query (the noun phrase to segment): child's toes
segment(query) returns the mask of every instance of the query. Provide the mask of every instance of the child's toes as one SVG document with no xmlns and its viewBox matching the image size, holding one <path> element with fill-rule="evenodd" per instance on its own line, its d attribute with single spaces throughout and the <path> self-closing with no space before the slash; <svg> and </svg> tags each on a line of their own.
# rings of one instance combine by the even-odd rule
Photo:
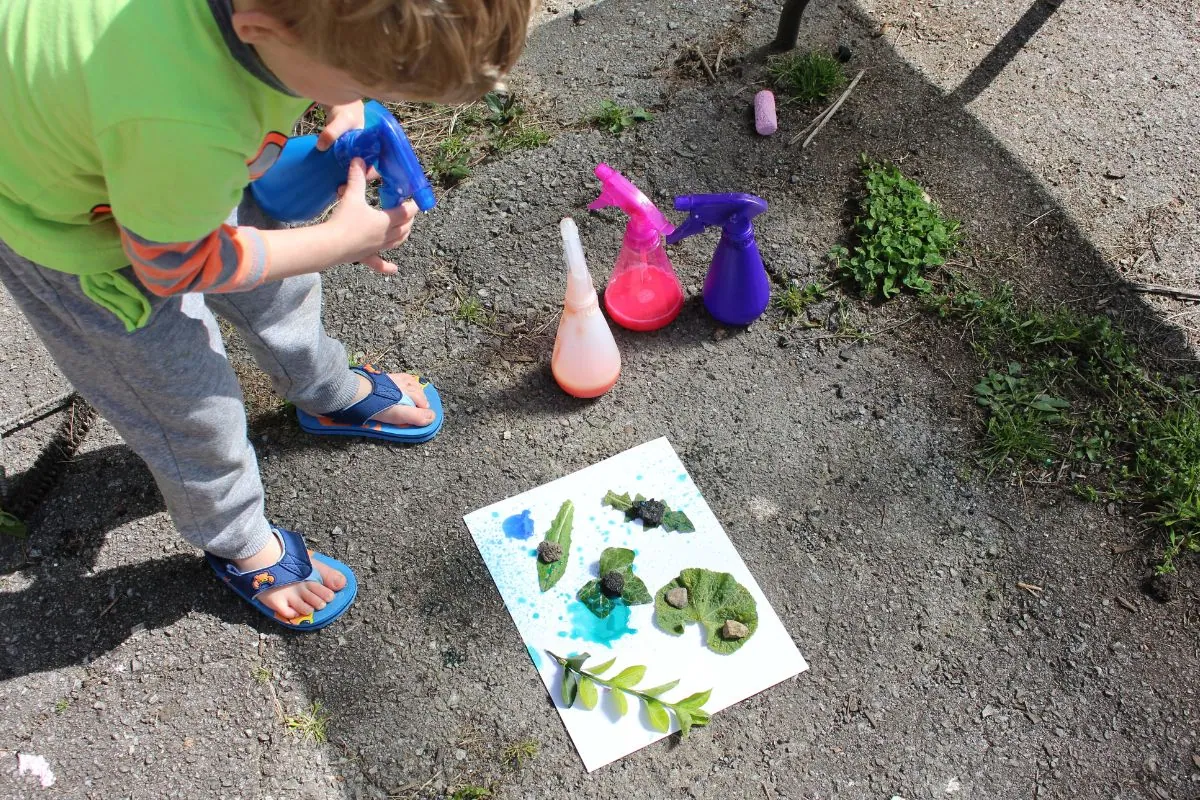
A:
<svg viewBox="0 0 1200 800">
<path fill-rule="evenodd" d="M 421 427 L 431 424 L 436 416 L 432 409 L 416 407 L 396 405 L 382 411 L 373 418 L 378 421 L 400 426 Z"/>
<path fill-rule="evenodd" d="M 333 599 L 333 593 L 340 590 L 346 586 L 346 578 L 341 572 L 328 566 L 322 562 L 315 559 L 312 562 L 320 574 L 323 585 L 315 588 L 314 591 L 322 594 L 327 603 Z"/>
<path fill-rule="evenodd" d="M 310 582 L 304 584 L 299 591 L 299 596 L 301 600 L 309 606 L 317 610 L 321 610 L 326 606 L 327 602 L 324 598 L 319 595 L 316 590 L 312 588 L 316 585 Z"/>
<path fill-rule="evenodd" d="M 413 375 L 405 373 L 393 373 L 388 376 L 407 394 L 411 397 L 418 408 L 428 408 L 429 404 L 419 378 Z"/>
</svg>

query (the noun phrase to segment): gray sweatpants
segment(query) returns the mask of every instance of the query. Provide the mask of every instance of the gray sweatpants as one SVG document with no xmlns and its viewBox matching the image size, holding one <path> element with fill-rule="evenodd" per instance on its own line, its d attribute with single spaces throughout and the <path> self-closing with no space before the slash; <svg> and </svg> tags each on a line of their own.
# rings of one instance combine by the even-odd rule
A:
<svg viewBox="0 0 1200 800">
<path fill-rule="evenodd" d="M 149 297 L 153 311 L 146 326 L 130 334 L 115 316 L 85 297 L 75 276 L 42 267 L 19 256 L 0 241 L 0 278 L 72 386 L 114 426 L 131 448 L 148 464 L 179 532 L 195 546 L 226 558 L 246 558 L 261 549 L 270 537 L 256 457 L 248 438 L 241 389 L 225 354 L 214 311 L 238 329 L 277 392 L 308 413 L 321 414 L 349 406 L 357 389 L 357 379 L 348 369 L 345 348 L 325 333 L 321 319 L 321 287 L 319 275 L 307 275 L 269 283 L 243 293 Z M 247 199 L 231 218 L 249 226 L 276 227 Z M 138 284 L 130 270 L 125 277 Z"/>
</svg>

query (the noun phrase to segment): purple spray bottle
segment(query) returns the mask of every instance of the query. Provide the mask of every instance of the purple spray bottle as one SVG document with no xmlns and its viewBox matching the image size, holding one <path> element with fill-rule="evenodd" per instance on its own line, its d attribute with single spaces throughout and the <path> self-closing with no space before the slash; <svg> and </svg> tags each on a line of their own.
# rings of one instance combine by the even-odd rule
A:
<svg viewBox="0 0 1200 800">
<path fill-rule="evenodd" d="M 674 199 L 675 209 L 689 213 L 688 219 L 667 236 L 667 242 L 672 244 L 712 226 L 721 226 L 723 230 L 704 283 L 703 294 L 704 304 L 712 316 L 724 324 L 735 326 L 748 325 L 760 316 L 767 307 L 770 297 L 770 282 L 755 240 L 751 219 L 767 210 L 766 201 L 754 195 L 741 193 L 678 196 Z"/>
</svg>

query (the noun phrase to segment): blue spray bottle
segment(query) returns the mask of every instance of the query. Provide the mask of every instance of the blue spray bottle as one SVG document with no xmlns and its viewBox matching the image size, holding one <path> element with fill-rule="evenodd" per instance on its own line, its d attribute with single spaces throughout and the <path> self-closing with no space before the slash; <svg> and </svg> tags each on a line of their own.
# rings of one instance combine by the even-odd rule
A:
<svg viewBox="0 0 1200 800">
<path fill-rule="evenodd" d="M 436 202 L 432 188 L 402 128 L 390 112 L 375 100 L 365 102 L 365 124 L 363 129 L 349 131 L 339 137 L 328 150 L 316 150 L 317 134 L 288 139 L 276 163 L 257 180 L 251 183 L 251 190 L 259 206 L 271 217 L 283 222 L 304 222 L 316 218 L 336 200 L 338 188 L 345 184 L 350 163 L 356 157 L 375 167 L 381 178 L 379 193 L 381 206 L 386 209 L 395 207 L 411 196 L 420 210 L 426 211 L 434 207 Z"/>
<path fill-rule="evenodd" d="M 724 324 L 735 326 L 749 325 L 764 312 L 770 300 L 770 282 L 754 237 L 752 218 L 767 210 L 766 201 L 754 195 L 741 193 L 678 196 L 674 199 L 675 209 L 689 213 L 688 219 L 667 236 L 667 243 L 674 244 L 711 226 L 721 226 L 723 230 L 704 283 L 703 294 L 704 304 L 712 316 Z"/>
</svg>

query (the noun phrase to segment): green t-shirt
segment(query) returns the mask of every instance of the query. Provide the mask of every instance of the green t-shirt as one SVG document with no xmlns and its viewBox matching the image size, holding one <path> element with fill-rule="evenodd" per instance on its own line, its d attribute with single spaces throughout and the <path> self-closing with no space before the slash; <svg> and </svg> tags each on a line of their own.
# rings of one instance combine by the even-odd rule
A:
<svg viewBox="0 0 1200 800">
<path fill-rule="evenodd" d="M 206 0 L 3 0 L 0 4 L 0 97 L 5 98 L 0 125 L 0 239 L 17 253 L 43 266 L 83 276 L 111 273 L 127 264 L 114 220 L 145 239 L 161 242 L 194 241 L 216 230 L 239 201 L 244 187 L 268 165 L 308 103 L 266 84 L 236 61 Z"/>
</svg>

